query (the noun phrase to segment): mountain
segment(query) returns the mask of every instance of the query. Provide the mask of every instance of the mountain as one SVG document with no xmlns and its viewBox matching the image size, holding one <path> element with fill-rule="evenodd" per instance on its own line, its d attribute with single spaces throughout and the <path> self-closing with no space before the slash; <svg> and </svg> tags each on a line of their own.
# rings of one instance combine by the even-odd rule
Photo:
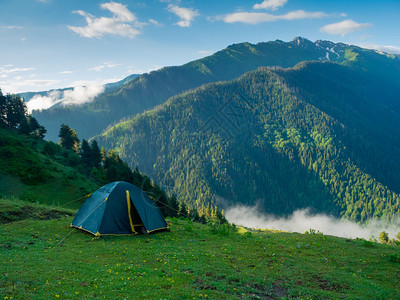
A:
<svg viewBox="0 0 400 300">
<path fill-rule="evenodd" d="M 306 39 L 298 37 L 289 42 L 278 41 L 254 44 L 246 43 L 234 44 L 210 56 L 190 62 L 181 66 L 167 67 L 137 77 L 123 85 L 118 89 L 100 94 L 91 102 L 80 105 L 68 106 L 56 106 L 46 110 L 33 112 L 33 114 L 48 130 L 47 138 L 54 141 L 58 140 L 58 131 L 62 123 L 68 124 L 79 132 L 82 137 L 86 139 L 100 133 L 109 126 L 125 118 L 131 117 L 164 103 L 168 98 L 206 83 L 228 80 L 232 80 L 246 72 L 253 70 L 261 66 L 271 66 L 292 67 L 301 61 L 324 60 L 341 61 L 345 60 L 345 50 L 350 46 L 340 43 L 336 44 L 322 41 L 314 43 Z"/>
<path fill-rule="evenodd" d="M 302 62 L 291 68 L 260 68 L 231 81 L 206 84 L 194 90 L 170 98 L 165 104 L 111 128 L 96 139 L 107 148 L 114 148 L 131 166 L 135 165 L 169 188 L 189 206 L 200 207 L 206 203 L 217 204 L 221 207 L 237 204 L 258 205 L 268 213 L 287 215 L 297 209 L 310 207 L 317 212 L 323 212 L 360 222 L 375 218 L 394 219 L 400 213 L 400 132 L 396 129 L 400 128 L 400 61 L 397 57 L 347 45 L 321 41 L 314 43 L 298 40 L 303 49 L 326 49 L 341 62 Z"/>
</svg>

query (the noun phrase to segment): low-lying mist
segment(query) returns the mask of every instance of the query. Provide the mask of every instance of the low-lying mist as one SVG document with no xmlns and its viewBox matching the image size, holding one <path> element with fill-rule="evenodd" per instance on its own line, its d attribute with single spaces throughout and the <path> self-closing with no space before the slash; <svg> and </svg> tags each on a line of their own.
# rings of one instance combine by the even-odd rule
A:
<svg viewBox="0 0 400 300">
<path fill-rule="evenodd" d="M 39 95 L 34 96 L 31 100 L 27 102 L 27 107 L 30 114 L 34 110 L 42 110 L 47 109 L 59 103 L 63 105 L 77 105 L 85 103 L 92 101 L 95 97 L 104 91 L 104 85 L 96 83 L 92 83 L 84 86 L 77 86 L 73 88 L 62 91 L 56 90 L 50 92 L 46 95 L 43 96 Z"/>
<path fill-rule="evenodd" d="M 311 214 L 309 209 L 298 210 L 288 217 L 278 217 L 260 212 L 257 206 L 252 207 L 240 205 L 225 209 L 225 216 L 229 222 L 239 225 L 251 228 L 264 229 L 272 229 L 293 232 L 303 233 L 311 229 L 317 230 L 327 235 L 349 238 L 362 238 L 369 239 L 372 237 L 378 239 L 380 232 L 385 231 L 389 234 L 389 238 L 394 238 L 400 230 L 400 225 L 398 221 L 396 224 L 389 224 L 383 221 L 379 221 L 375 220 L 363 226 L 348 220 L 340 219 L 324 214 Z"/>
</svg>

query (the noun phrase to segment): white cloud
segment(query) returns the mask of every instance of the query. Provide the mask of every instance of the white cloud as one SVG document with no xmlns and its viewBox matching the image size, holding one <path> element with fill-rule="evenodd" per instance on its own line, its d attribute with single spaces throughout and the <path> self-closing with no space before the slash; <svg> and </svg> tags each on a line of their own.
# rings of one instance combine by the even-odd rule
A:
<svg viewBox="0 0 400 300">
<path fill-rule="evenodd" d="M 380 51 L 392 54 L 400 54 L 400 47 L 396 46 L 388 45 L 382 45 L 362 43 L 363 44 L 359 44 L 359 46 L 364 48 L 377 50 Z"/>
<path fill-rule="evenodd" d="M 0 28 L 0 30 L 19 30 L 24 28 L 22 26 L 12 25 L 1 25 Z"/>
<path fill-rule="evenodd" d="M 181 20 L 174 24 L 182 27 L 189 27 L 194 18 L 199 15 L 198 11 L 190 8 L 185 8 L 170 4 L 168 7 L 168 10 L 178 16 Z"/>
<path fill-rule="evenodd" d="M 131 22 L 136 20 L 136 18 L 133 13 L 132 13 L 128 10 L 126 6 L 119 3 L 113 2 L 108 2 L 110 3 L 105 3 L 101 4 L 101 9 L 106 9 L 113 13 L 115 17 L 116 17 L 120 20 L 118 21 L 127 22 Z"/>
<path fill-rule="evenodd" d="M 127 6 L 114 2 L 102 3 L 100 8 L 110 11 L 114 16 L 110 18 L 106 17 L 96 17 L 81 10 L 75 11 L 74 12 L 84 17 L 87 23 L 87 25 L 83 27 L 68 26 L 68 28 L 83 37 L 92 38 L 101 38 L 106 34 L 113 35 L 117 35 L 125 37 L 133 38 L 141 33 L 138 29 L 142 28 L 143 23 L 138 22 L 134 14 L 128 10 Z"/>
<path fill-rule="evenodd" d="M 74 73 L 74 71 L 67 70 L 59 72 L 59 74 L 70 74 Z"/>
<path fill-rule="evenodd" d="M 97 71 L 97 72 L 101 71 L 106 68 L 113 68 L 117 66 L 117 64 L 109 63 L 110 62 L 105 62 L 104 64 L 90 68 L 89 70 L 93 71 Z"/>
<path fill-rule="evenodd" d="M 59 83 L 59 80 L 51 79 L 33 79 L 21 80 L 20 76 L 19 80 L 15 80 L 15 78 L 12 80 L 0 81 L 0 86 L 2 90 L 7 92 L 8 93 L 18 93 L 24 91 L 46 89 L 46 88 L 55 84 Z"/>
<path fill-rule="evenodd" d="M 373 25 L 369 23 L 358 23 L 352 20 L 349 19 L 336 23 L 329 24 L 322 27 L 320 29 L 321 32 L 326 33 L 333 35 L 341 35 L 342 37 L 347 34 L 353 32 L 363 30 Z"/>
<path fill-rule="evenodd" d="M 260 4 L 256 4 L 252 7 L 255 9 L 263 9 L 276 10 L 286 4 L 287 0 L 265 0 Z"/>
<path fill-rule="evenodd" d="M 309 12 L 302 10 L 298 10 L 296 11 L 292 11 L 286 14 L 280 15 L 275 15 L 267 13 L 247 12 L 239 12 L 230 14 L 220 17 L 224 22 L 229 23 L 234 23 L 239 22 L 247 24 L 253 24 L 253 25 L 264 22 L 272 22 L 282 20 L 286 20 L 290 21 L 291 20 L 304 19 L 323 18 L 329 16 L 323 12 Z"/>
<path fill-rule="evenodd" d="M 0 69 L 0 76 L 4 77 L 8 77 L 7 76 L 12 73 L 17 73 L 31 71 L 36 69 L 34 68 L 9 68 L 13 66 L 12 65 L 9 65 L 5 66 L 1 66 Z M 6 76 L 4 76 L 5 74 Z"/>
<path fill-rule="evenodd" d="M 78 105 L 86 103 L 91 101 L 98 95 L 104 91 L 104 85 L 97 83 L 93 83 L 83 86 L 77 86 L 71 89 L 66 90 L 61 92 L 56 90 L 49 92 L 46 96 L 35 95 L 31 100 L 27 102 L 27 107 L 29 112 L 32 112 L 32 110 L 42 110 L 47 109 L 59 103 L 63 105 Z"/>
<path fill-rule="evenodd" d="M 246 227 L 262 229 L 271 229 L 303 233 L 311 229 L 317 230 L 325 234 L 350 238 L 356 238 L 356 237 L 368 239 L 374 236 L 376 239 L 381 231 L 387 231 L 390 237 L 394 238 L 397 233 L 400 224 L 393 223 L 389 224 L 382 221 L 373 221 L 366 226 L 362 226 L 348 220 L 340 219 L 324 214 L 311 214 L 309 210 L 305 209 L 296 211 L 291 215 L 286 218 L 282 217 L 277 217 L 261 213 L 257 207 L 251 207 L 240 205 L 225 209 L 225 215 L 228 221 Z"/>
<path fill-rule="evenodd" d="M 160 26 L 158 27 L 162 26 L 162 24 L 156 20 L 152 19 L 149 19 L 149 23 L 155 26 Z"/>
</svg>

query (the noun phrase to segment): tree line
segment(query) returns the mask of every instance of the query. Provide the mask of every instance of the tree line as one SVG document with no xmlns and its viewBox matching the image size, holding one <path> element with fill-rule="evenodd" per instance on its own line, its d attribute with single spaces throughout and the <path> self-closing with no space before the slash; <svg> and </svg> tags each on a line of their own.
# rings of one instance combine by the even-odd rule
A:
<svg viewBox="0 0 400 300">
<path fill-rule="evenodd" d="M 0 88 L 0 126 L 11 129 L 17 129 L 21 134 L 30 135 L 34 136 L 40 139 L 43 139 L 47 131 L 44 126 L 41 126 L 37 120 L 31 115 L 27 113 L 27 108 L 25 102 L 19 95 L 15 94 L 5 94 L 4 96 Z"/>
<path fill-rule="evenodd" d="M 3 95 L 0 88 L 0 126 L 17 132 L 26 136 L 32 137 L 35 142 L 26 144 L 26 146 L 41 148 L 43 153 L 64 165 L 72 167 L 80 173 L 84 174 L 99 185 L 103 185 L 115 181 L 126 181 L 134 184 L 150 195 L 155 201 L 160 208 L 164 216 L 177 217 L 186 217 L 204 223 L 212 219 L 224 223 L 226 221 L 221 212 L 216 209 L 212 210 L 209 214 L 200 213 L 196 210 L 185 205 L 185 203 L 178 200 L 175 194 L 169 194 L 148 176 L 140 171 L 137 167 L 132 171 L 126 162 L 122 160 L 115 150 L 106 151 L 104 147 L 100 148 L 96 140 L 88 141 L 84 139 L 80 140 L 76 131 L 65 124 L 61 125 L 58 136 L 60 138 L 58 143 L 43 140 L 47 132 L 44 126 L 40 125 L 36 118 L 27 113 L 27 109 L 26 104 L 20 96 L 11 94 Z M 36 171 L 41 174 L 40 170 Z"/>
<path fill-rule="evenodd" d="M 149 177 L 145 174 L 139 171 L 137 166 L 133 171 L 120 157 L 115 150 L 105 151 L 104 147 L 100 148 L 96 140 L 88 141 L 84 139 L 80 140 L 76 131 L 65 124 L 62 124 L 59 132 L 59 145 L 49 142 L 45 151 L 54 157 L 60 148 L 69 152 L 66 162 L 70 165 L 78 168 L 83 173 L 100 185 L 115 181 L 124 181 L 132 183 L 140 188 L 152 197 L 161 210 L 164 216 L 175 217 L 186 217 L 199 222 L 205 223 L 212 220 L 224 223 L 227 222 L 221 211 L 215 208 L 207 211 L 209 213 L 199 213 L 199 211 L 190 207 L 187 207 L 185 203 L 178 200 L 175 194 L 169 194 Z"/>
</svg>

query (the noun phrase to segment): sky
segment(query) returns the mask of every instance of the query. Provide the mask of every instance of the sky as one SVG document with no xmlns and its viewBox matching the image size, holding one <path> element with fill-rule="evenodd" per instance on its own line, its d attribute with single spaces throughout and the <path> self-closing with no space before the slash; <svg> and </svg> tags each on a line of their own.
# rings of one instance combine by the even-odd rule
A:
<svg viewBox="0 0 400 300">
<path fill-rule="evenodd" d="M 381 1 L 361 0 L 175 0 L 103 0 L 0 0 L 0 87 L 4 93 L 14 93 L 30 91 L 41 91 L 59 88 L 114 82 L 132 74 L 139 74 L 172 65 L 179 65 L 209 55 L 234 43 L 248 42 L 255 43 L 277 40 L 289 41 L 298 35 L 314 41 L 322 39 L 359 45 L 364 47 L 379 49 L 393 53 L 400 53 L 400 0 Z"/>
</svg>

